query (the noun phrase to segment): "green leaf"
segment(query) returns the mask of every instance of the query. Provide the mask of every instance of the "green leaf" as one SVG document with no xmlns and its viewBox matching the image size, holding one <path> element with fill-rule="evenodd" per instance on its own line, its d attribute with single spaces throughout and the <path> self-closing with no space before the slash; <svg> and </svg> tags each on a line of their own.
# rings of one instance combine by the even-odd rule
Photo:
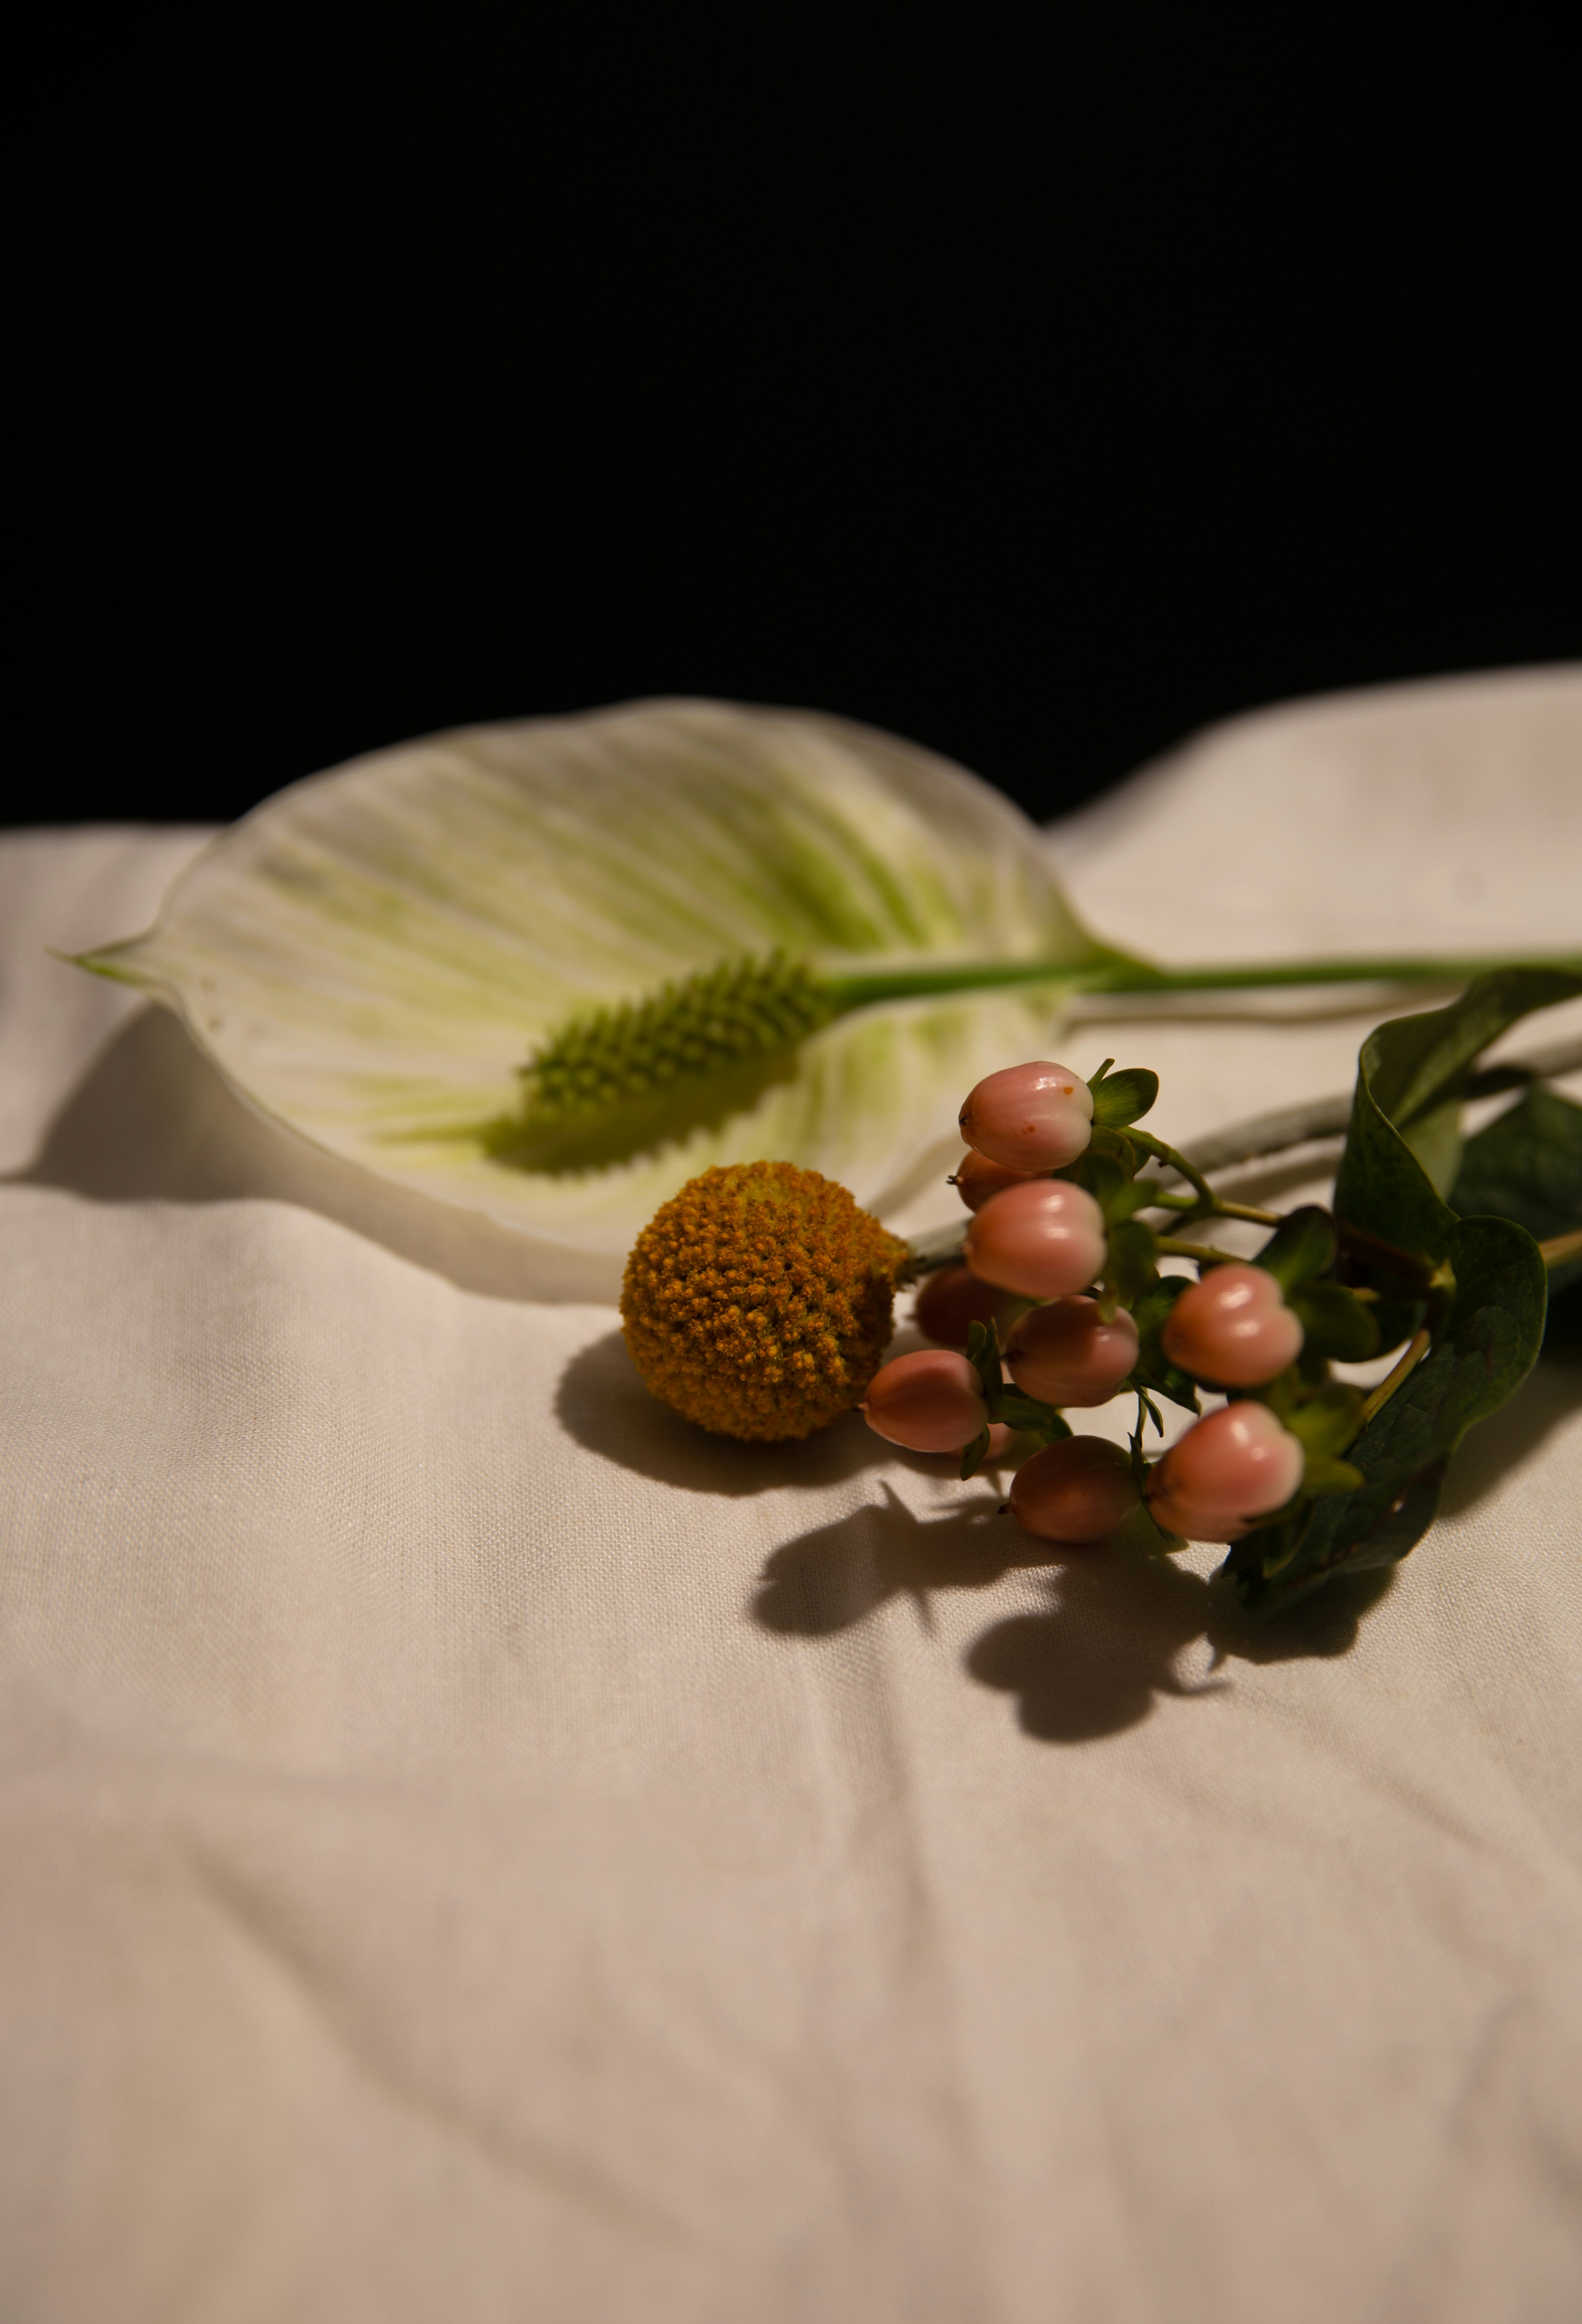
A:
<svg viewBox="0 0 1582 2324">
<path fill-rule="evenodd" d="M 1124 1217 L 1128 1211 L 1133 1182 L 1129 1150 L 1125 1163 L 1099 1146 L 1087 1151 L 1056 1176 L 1081 1186 L 1095 1198 L 1107 1217 L 1117 1213 Z"/>
<path fill-rule="evenodd" d="M 1144 1222 L 1132 1218 L 1110 1226 L 1107 1236 L 1107 1271 L 1122 1304 L 1131 1309 L 1157 1278 L 1157 1244 L 1154 1233 Z"/>
<path fill-rule="evenodd" d="M 1263 1590 L 1267 1581 L 1288 1567 L 1295 1557 L 1310 1526 L 1316 1504 L 1311 1500 L 1300 1500 L 1295 1508 L 1250 1534 L 1232 1546 L 1221 1570 L 1236 1577 L 1235 1585 L 1238 1596 L 1244 1596 L 1243 1575 L 1252 1577 L 1249 1586 Z"/>
<path fill-rule="evenodd" d="M 1467 1428 L 1502 1406 L 1520 1385 L 1536 1359 L 1542 1335 L 1547 1289 L 1544 1263 L 1531 1235 L 1512 1222 L 1483 1217 L 1452 1223 L 1446 1250 L 1457 1288 L 1439 1342 L 1348 1448 L 1347 1460 L 1363 1480 L 1353 1490 L 1319 1500 L 1294 1554 L 1277 1528 L 1263 1545 L 1265 1528 L 1244 1537 L 1228 1562 L 1244 1604 L 1255 1615 L 1272 1616 L 1310 1593 L 1337 1571 L 1386 1565 L 1406 1555 L 1431 1523 L 1446 1464 Z"/>
<path fill-rule="evenodd" d="M 1381 1299 L 1372 1304 L 1368 1311 L 1374 1318 L 1378 1333 L 1377 1353 L 1404 1347 L 1426 1321 L 1427 1306 L 1423 1300 Z"/>
<path fill-rule="evenodd" d="M 1137 1167 L 1137 1155 L 1132 1141 L 1121 1131 L 1099 1124 L 1091 1131 L 1089 1144 L 1077 1161 L 1050 1175 L 1080 1184 L 1097 1194 L 1101 1188 L 1111 1188 L 1121 1180 L 1130 1180 Z"/>
<path fill-rule="evenodd" d="M 976 1471 L 988 1452 L 990 1438 L 989 1427 L 985 1425 L 962 1450 L 959 1466 L 959 1477 L 964 1481 L 969 1480 Z"/>
<path fill-rule="evenodd" d="M 1130 1388 L 1150 1390 L 1197 1416 L 1201 1412 L 1196 1382 L 1165 1356 L 1161 1343 L 1162 1328 L 1176 1300 L 1189 1286 L 1190 1277 L 1171 1277 L 1158 1279 L 1138 1299 L 1131 1311 L 1139 1333 L 1139 1355 L 1127 1382 L 1122 1383 L 1117 1394 Z"/>
<path fill-rule="evenodd" d="M 1013 1389 L 1001 1389 L 990 1400 L 990 1419 L 1022 1433 L 1037 1436 L 1042 1443 L 1052 1443 L 1069 1437 L 1073 1432 L 1058 1409 Z"/>
<path fill-rule="evenodd" d="M 1326 1281 L 1307 1284 L 1290 1296 L 1288 1303 L 1303 1326 L 1305 1346 L 1322 1357 L 1334 1360 L 1360 1363 L 1379 1351 L 1380 1339 L 1374 1306 L 1360 1301 L 1342 1285 Z M 1410 1330 L 1400 1336 L 1410 1337 Z"/>
<path fill-rule="evenodd" d="M 1363 1392 L 1350 1386 L 1331 1382 L 1297 1403 L 1283 1417 L 1286 1427 L 1300 1439 L 1306 1452 L 1312 1457 L 1337 1454 L 1349 1445 L 1356 1432 L 1365 1402 Z"/>
<path fill-rule="evenodd" d="M 1351 1122 L 1336 1187 L 1335 1212 L 1345 1225 L 1410 1258 L 1444 1259 L 1457 1214 L 1444 1198 L 1457 1174 L 1459 1157 L 1459 1105 L 1468 1069 L 1480 1052 L 1512 1023 L 1531 1011 L 1582 993 L 1582 976 L 1560 970 L 1513 967 L 1479 977 L 1451 1006 L 1383 1024 L 1363 1045 Z"/>
<path fill-rule="evenodd" d="M 1310 1454 L 1305 1464 L 1301 1491 L 1304 1496 L 1316 1497 L 1350 1492 L 1362 1487 L 1365 1481 L 1362 1472 L 1347 1461 L 1324 1452 Z"/>
<path fill-rule="evenodd" d="M 1513 1107 L 1466 1143 L 1449 1204 L 1461 1216 L 1487 1215 L 1515 1220 L 1540 1241 L 1582 1226 L 1582 1108 L 1542 1087 L 1533 1087 Z M 1550 1300 L 1582 1276 L 1581 1257 L 1550 1270 Z"/>
<path fill-rule="evenodd" d="M 1331 1213 L 1318 1205 L 1304 1205 L 1289 1213 L 1255 1258 L 1255 1264 L 1274 1277 L 1287 1294 L 1332 1266 L 1336 1250 L 1336 1228 Z"/>
<path fill-rule="evenodd" d="M 955 1121 L 962 1092 L 1010 1058 L 1046 1054 L 1068 988 L 1058 979 L 1021 989 L 873 1003 L 818 1030 L 772 1073 L 749 1075 L 679 1137 L 634 1158 L 576 1173 L 523 1168 L 490 1147 L 489 1129 L 517 1108 L 520 1068 L 548 1033 L 595 1004 L 632 1000 L 718 962 L 779 952 L 829 971 L 970 958 L 1052 958 L 1079 968 L 1101 954 L 1062 898 L 1042 835 L 998 793 L 925 751 L 841 720 L 696 702 L 655 702 L 576 718 L 471 729 L 379 753 L 284 790 L 218 839 L 179 880 L 151 934 L 87 954 L 85 964 L 149 991 L 178 1011 L 227 1079 L 257 1109 L 341 1158 L 541 1240 L 609 1257 L 588 1281 L 607 1290 L 615 1260 L 662 1202 L 710 1163 L 786 1158 L 838 1179 L 872 1212 L 891 1213 L 960 1151 Z"/>
<path fill-rule="evenodd" d="M 1124 1128 L 1148 1113 L 1158 1098 L 1159 1076 L 1149 1069 L 1131 1068 L 1100 1077 L 1088 1084 L 1094 1097 L 1094 1123 L 1109 1128 Z"/>
<path fill-rule="evenodd" d="M 966 1351 L 967 1359 L 977 1372 L 982 1394 L 991 1405 L 1003 1388 L 1003 1370 L 997 1334 L 993 1327 L 975 1320 L 969 1324 Z"/>
</svg>

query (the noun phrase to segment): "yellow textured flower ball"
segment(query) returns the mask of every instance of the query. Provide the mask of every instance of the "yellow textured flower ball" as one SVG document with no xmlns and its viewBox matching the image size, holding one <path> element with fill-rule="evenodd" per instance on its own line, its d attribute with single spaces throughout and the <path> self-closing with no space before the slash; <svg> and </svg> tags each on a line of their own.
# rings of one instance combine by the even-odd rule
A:
<svg viewBox="0 0 1582 2324">
<path fill-rule="evenodd" d="M 751 1442 L 805 1437 L 860 1402 L 891 1336 L 893 1299 L 908 1247 L 858 1206 L 847 1189 L 817 1173 L 774 1161 L 708 1169 L 665 1204 L 640 1236 L 626 1266 L 621 1305 L 625 1343 L 643 1379 L 659 1398 L 708 1430 Z"/>
</svg>

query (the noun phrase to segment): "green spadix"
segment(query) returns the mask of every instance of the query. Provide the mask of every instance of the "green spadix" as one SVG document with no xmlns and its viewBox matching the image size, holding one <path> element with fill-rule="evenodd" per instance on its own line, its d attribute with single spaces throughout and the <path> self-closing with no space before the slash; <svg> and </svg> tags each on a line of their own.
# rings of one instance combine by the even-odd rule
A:
<svg viewBox="0 0 1582 2324">
<path fill-rule="evenodd" d="M 1060 981 L 1081 991 L 1146 993 L 1258 989 L 1362 982 L 1453 986 L 1500 964 L 1473 957 L 1320 961 L 1167 970 L 1109 951 L 1075 975 L 1069 963 L 1011 960 L 949 963 L 837 973 L 777 953 L 722 962 L 629 1001 L 578 1013 L 550 1035 L 521 1069 L 524 1088 L 520 1110 L 491 1128 L 493 1150 L 527 1168 L 596 1167 L 741 1108 L 790 1062 L 800 1042 L 845 1013 L 884 1002 Z M 1568 955 L 1540 964 L 1576 969 L 1579 956 Z"/>
</svg>

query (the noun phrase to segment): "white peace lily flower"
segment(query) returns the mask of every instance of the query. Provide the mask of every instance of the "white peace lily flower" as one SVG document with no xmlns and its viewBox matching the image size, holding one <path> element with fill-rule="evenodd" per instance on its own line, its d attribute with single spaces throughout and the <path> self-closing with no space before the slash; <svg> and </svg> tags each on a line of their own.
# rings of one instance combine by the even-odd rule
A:
<svg viewBox="0 0 1582 2324">
<path fill-rule="evenodd" d="M 84 964 L 143 989 L 176 1010 L 231 1085 L 255 1108 L 333 1155 L 536 1239 L 590 1252 L 623 1253 L 661 1202 L 709 1164 L 776 1157 L 825 1172 L 880 1217 L 896 1210 L 960 1148 L 953 1125 L 963 1091 L 1008 1058 L 1040 1053 L 1059 1019 L 1067 982 L 1103 954 L 1065 902 L 1036 829 L 1000 794 L 927 751 L 833 718 L 691 702 L 656 702 L 579 717 L 470 729 L 369 756 L 285 789 L 216 841 L 179 880 L 150 933 L 84 956 Z M 886 1001 L 837 1019 L 791 1052 L 780 1078 L 735 1114 L 612 1167 L 557 1174 L 524 1168 L 492 1151 L 487 1130 L 520 1102 L 520 1070 L 540 1040 L 580 1010 L 635 997 L 726 958 L 775 950 L 829 968 L 1005 959 L 1051 963 L 1050 980 L 1008 991 Z"/>
</svg>

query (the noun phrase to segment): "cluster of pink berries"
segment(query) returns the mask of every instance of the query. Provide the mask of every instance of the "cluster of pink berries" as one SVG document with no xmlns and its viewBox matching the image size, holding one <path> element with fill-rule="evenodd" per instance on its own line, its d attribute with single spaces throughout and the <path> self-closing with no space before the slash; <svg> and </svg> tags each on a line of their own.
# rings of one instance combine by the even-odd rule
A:
<svg viewBox="0 0 1582 2324">
<path fill-rule="evenodd" d="M 960 1452 L 991 1422 L 981 1378 L 961 1349 L 975 1321 L 1001 1330 L 1006 1369 L 1021 1393 L 1052 1407 L 1094 1407 L 1108 1402 L 1133 1371 L 1141 1342 L 1133 1315 L 1112 1302 L 1109 1321 L 1093 1292 L 1108 1263 L 1105 1215 L 1094 1195 L 1069 1179 L 1052 1177 L 1087 1150 L 1093 1132 L 1094 1093 L 1078 1074 L 1059 1065 L 1039 1061 L 995 1073 L 974 1087 L 959 1117 L 968 1152 L 954 1181 L 973 1218 L 963 1246 L 966 1264 L 932 1276 L 918 1298 L 919 1328 L 947 1344 L 893 1360 L 876 1374 L 862 1407 L 870 1425 L 889 1441 L 919 1452 Z M 1265 1403 L 1239 1398 L 1195 1424 L 1146 1474 L 1148 1505 L 1161 1527 L 1197 1539 L 1231 1541 L 1291 1499 L 1303 1479 L 1304 1449 Z M 1274 1276 L 1255 1265 L 1219 1264 L 1178 1296 L 1161 1335 L 1164 1355 L 1191 1378 L 1230 1390 L 1263 1387 L 1287 1370 L 1301 1350 L 1304 1334 Z M 1134 1463 L 1123 1448 L 1100 1438 L 1073 1436 L 1043 1446 L 1015 1471 L 1009 1505 L 1028 1532 L 1065 1545 L 1090 1542 L 1115 1530 L 1139 1502 Z M 1013 1432 L 990 1428 L 988 1458 L 1003 1453 Z"/>
</svg>

